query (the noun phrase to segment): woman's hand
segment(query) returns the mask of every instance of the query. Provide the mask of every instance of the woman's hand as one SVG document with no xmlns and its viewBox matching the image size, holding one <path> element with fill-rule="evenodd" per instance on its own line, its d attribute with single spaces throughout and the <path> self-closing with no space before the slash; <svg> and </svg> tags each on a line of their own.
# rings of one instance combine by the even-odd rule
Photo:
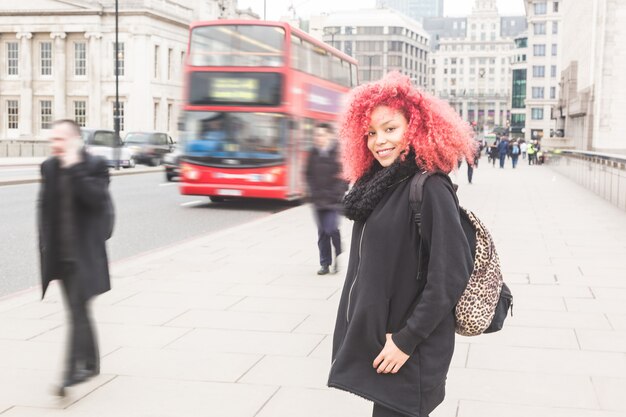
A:
<svg viewBox="0 0 626 417">
<path fill-rule="evenodd" d="M 393 374 L 397 373 L 410 357 L 407 355 L 396 346 L 392 339 L 391 334 L 386 334 L 386 341 L 385 345 L 380 353 L 373 362 L 373 367 L 377 369 L 377 373 Z"/>
</svg>

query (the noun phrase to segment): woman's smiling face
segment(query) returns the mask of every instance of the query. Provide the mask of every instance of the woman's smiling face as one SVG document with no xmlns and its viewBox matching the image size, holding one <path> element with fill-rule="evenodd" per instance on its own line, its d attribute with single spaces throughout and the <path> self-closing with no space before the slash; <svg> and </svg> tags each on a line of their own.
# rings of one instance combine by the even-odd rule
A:
<svg viewBox="0 0 626 417">
<path fill-rule="evenodd" d="M 378 106 L 373 110 L 367 135 L 367 146 L 374 156 L 383 167 L 388 167 L 395 161 L 406 148 L 407 142 L 405 136 L 408 126 L 408 122 L 402 112 L 386 106 Z"/>
</svg>

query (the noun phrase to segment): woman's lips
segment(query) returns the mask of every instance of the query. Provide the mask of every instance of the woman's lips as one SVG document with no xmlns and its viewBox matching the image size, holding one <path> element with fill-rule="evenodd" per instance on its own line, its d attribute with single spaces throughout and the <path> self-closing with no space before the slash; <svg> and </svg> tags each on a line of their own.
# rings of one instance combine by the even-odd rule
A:
<svg viewBox="0 0 626 417">
<path fill-rule="evenodd" d="M 396 148 L 385 148 L 387 149 L 382 149 L 377 151 L 377 155 L 380 157 L 384 157 L 383 158 L 391 154 L 391 152 Z"/>
</svg>

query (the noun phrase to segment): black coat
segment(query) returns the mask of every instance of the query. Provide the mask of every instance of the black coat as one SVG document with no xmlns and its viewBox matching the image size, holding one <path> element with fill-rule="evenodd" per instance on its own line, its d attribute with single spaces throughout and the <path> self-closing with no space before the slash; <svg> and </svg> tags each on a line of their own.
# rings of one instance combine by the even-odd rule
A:
<svg viewBox="0 0 626 417">
<path fill-rule="evenodd" d="M 328 155 L 322 155 L 320 151 L 316 148 L 312 148 L 307 162 L 306 171 L 306 178 L 309 189 L 309 194 L 310 200 L 317 209 L 337 209 L 341 208 L 342 200 L 344 195 L 348 188 L 348 183 L 341 178 L 341 166 L 339 160 L 338 151 L 336 145 L 328 151 Z"/>
<path fill-rule="evenodd" d="M 338 313 L 333 342 L 333 358 L 328 385 L 351 392 L 408 416 L 419 417 L 427 415 L 444 399 L 446 377 L 454 350 L 455 334 L 454 307 L 465 288 L 473 266 L 470 248 L 460 223 L 458 203 L 452 185 L 443 177 L 434 175 L 425 182 L 422 211 L 422 234 L 421 277 L 417 280 L 420 239 L 419 233 L 413 220 L 409 203 L 410 177 L 388 191 L 365 222 L 355 222 L 348 268 Z M 395 344 L 410 357 L 397 374 L 378 374 L 371 364 L 384 346 L 386 333 L 391 333 Z"/>
<path fill-rule="evenodd" d="M 111 290 L 105 241 L 110 236 L 111 220 L 111 200 L 108 189 L 109 183 L 109 174 L 107 165 L 104 159 L 83 152 L 83 161 L 69 168 L 68 173 L 71 179 L 73 195 L 75 241 L 72 250 L 76 255 L 77 276 L 87 298 Z M 44 296 L 50 281 L 61 278 L 59 244 L 60 235 L 59 224 L 59 215 L 60 201 L 58 188 L 59 184 L 60 164 L 57 158 L 52 157 L 43 162 L 41 166 L 42 181 L 39 196 L 38 206 L 39 244 L 41 260 L 42 296 Z"/>
</svg>

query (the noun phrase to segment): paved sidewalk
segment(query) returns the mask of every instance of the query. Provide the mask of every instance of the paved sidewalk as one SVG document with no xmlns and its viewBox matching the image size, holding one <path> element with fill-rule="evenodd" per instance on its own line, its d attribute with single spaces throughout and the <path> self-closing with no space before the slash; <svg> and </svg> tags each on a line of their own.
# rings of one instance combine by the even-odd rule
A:
<svg viewBox="0 0 626 417">
<path fill-rule="evenodd" d="M 325 388 L 330 360 L 331 336 L 343 275 L 316 277 L 316 233 L 310 208 L 304 205 L 260 220 L 113 265 L 114 290 L 96 299 L 95 312 L 101 341 L 102 375 L 74 389 L 65 401 L 51 395 L 52 384 L 59 380 L 65 336 L 65 319 L 57 285 L 53 285 L 46 300 L 41 303 L 37 289 L 0 301 L 0 415 L 15 417 L 148 417 L 218 416 L 222 417 L 363 417 L 371 415 L 371 405 L 355 396 Z M 475 210 L 494 234 L 506 277 L 515 295 L 515 314 L 500 333 L 472 338 L 459 338 L 448 382 L 446 401 L 430 417 L 626 417 L 626 214 L 546 167 L 493 168 L 484 163 L 475 173 L 475 185 L 466 185 L 464 165 L 459 176 L 461 204 Z M 349 238 L 350 222 L 343 221 L 344 237 Z"/>
</svg>

